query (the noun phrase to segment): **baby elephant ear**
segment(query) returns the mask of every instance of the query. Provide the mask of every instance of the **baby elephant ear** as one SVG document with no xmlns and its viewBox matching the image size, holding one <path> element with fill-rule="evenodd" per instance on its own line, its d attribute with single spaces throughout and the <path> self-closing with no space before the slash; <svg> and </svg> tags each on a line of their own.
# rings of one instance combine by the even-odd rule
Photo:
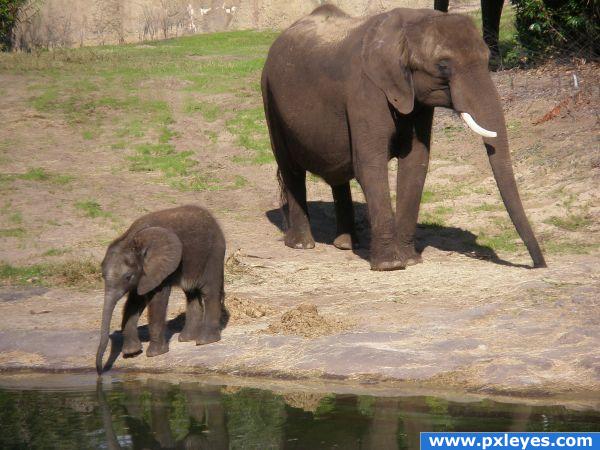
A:
<svg viewBox="0 0 600 450">
<path fill-rule="evenodd" d="M 159 286 L 162 281 L 177 269 L 180 263 L 182 255 L 182 243 L 174 232 L 161 227 L 149 227 L 138 232 L 134 239 L 136 247 L 143 259 L 143 273 L 139 281 L 137 289 L 139 295 L 144 295 Z"/>
<path fill-rule="evenodd" d="M 400 23 L 391 14 L 373 25 L 367 30 L 363 39 L 361 58 L 363 71 L 376 86 L 384 92 L 388 101 L 399 113 L 408 114 L 414 109 L 414 92 L 412 74 L 408 66 L 408 48 L 405 34 Z"/>
</svg>

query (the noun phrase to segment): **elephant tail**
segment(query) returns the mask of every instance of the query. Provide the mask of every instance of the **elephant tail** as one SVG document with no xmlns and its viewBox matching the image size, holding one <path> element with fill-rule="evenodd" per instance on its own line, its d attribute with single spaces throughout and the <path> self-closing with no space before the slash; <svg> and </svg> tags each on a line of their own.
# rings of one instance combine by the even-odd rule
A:
<svg viewBox="0 0 600 450">
<path fill-rule="evenodd" d="M 279 201 L 280 209 L 282 220 L 282 225 L 285 231 L 287 230 L 289 225 L 287 213 L 288 213 L 288 203 L 287 192 L 286 190 L 281 170 L 278 166 L 277 173 L 277 179 L 279 187 Z"/>
</svg>

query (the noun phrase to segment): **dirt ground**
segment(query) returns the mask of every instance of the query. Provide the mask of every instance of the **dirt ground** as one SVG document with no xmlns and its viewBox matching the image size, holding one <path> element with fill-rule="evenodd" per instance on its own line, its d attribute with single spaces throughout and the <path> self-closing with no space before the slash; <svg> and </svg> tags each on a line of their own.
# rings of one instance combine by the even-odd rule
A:
<svg viewBox="0 0 600 450">
<path fill-rule="evenodd" d="M 186 203 L 198 203 L 210 209 L 220 221 L 228 241 L 226 288 L 231 317 L 221 342 L 202 347 L 176 341 L 184 308 L 183 296 L 176 291 L 170 306 L 170 352 L 157 358 L 138 357 L 124 360 L 118 356 L 119 334 L 113 336 L 112 370 L 187 372 L 199 371 L 288 378 L 333 378 L 371 383 L 388 380 L 402 380 L 483 392 L 535 395 L 588 391 L 596 403 L 600 389 L 600 220 L 600 154 L 598 112 L 600 66 L 590 62 L 576 65 L 549 64 L 537 69 L 504 71 L 493 74 L 504 102 L 514 164 L 526 211 L 546 252 L 549 268 L 530 271 L 531 262 L 502 205 L 481 143 L 450 111 L 436 111 L 431 164 L 417 233 L 424 263 L 402 271 L 386 273 L 370 272 L 367 257 L 368 230 L 364 200 L 357 185 L 352 186 L 362 247 L 354 252 L 335 250 L 333 205 L 329 187 L 314 177 L 307 179 L 311 219 L 317 246 L 312 250 L 292 250 L 283 245 L 274 163 L 244 164 L 238 160 L 248 154 L 227 126 L 228 111 L 261 104 L 258 92 L 245 99 L 230 93 L 206 94 L 201 98 L 218 104 L 227 112 L 215 119 L 183 113 L 185 83 L 175 80 L 145 84 L 151 95 L 167 102 L 173 114 L 173 144 L 178 151 L 186 151 L 226 187 L 196 191 L 179 190 L 155 172 L 128 171 L 127 154 L 110 149 L 119 120 L 104 122 L 102 135 L 90 139 L 60 115 L 41 112 L 31 104 L 32 89 L 45 80 L 35 75 L 0 72 L 0 158 L 1 170 L 0 260 L 4 262 L 0 302 L 0 370 L 32 368 L 43 370 L 92 370 L 98 335 L 102 298 L 101 285 L 69 287 L 33 276 L 11 277 L 9 269 L 79 260 L 100 261 L 107 244 L 144 212 Z M 68 184 L 24 177 L 33 166 L 72 177 Z M 86 214 L 77 204 L 92 197 L 101 207 L 100 215 Z M 119 329 L 120 312 L 114 313 L 112 330 Z M 395 185 L 393 161 L 390 165 L 390 185 Z"/>
</svg>

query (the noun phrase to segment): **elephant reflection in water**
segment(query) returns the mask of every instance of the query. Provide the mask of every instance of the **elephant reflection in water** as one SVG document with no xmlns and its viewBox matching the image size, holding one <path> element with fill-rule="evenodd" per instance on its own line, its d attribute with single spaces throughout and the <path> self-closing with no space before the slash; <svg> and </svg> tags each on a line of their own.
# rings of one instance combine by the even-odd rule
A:
<svg viewBox="0 0 600 450">
<path fill-rule="evenodd" d="M 490 428 L 486 431 L 526 431 L 533 408 L 523 405 L 514 407 L 501 404 L 454 403 L 425 396 L 387 398 L 383 397 L 374 398 L 367 411 L 358 404 L 358 397 L 338 395 L 333 401 L 334 405 L 329 413 L 313 417 L 311 422 L 306 416 L 310 414 L 288 409 L 288 419 L 301 418 L 294 416 L 304 415 L 306 419 L 298 421 L 305 424 L 303 428 L 290 428 L 288 424 L 284 448 L 292 450 L 322 450 L 334 448 L 341 448 L 351 450 L 394 450 L 399 449 L 420 450 L 420 433 L 431 431 L 473 431 Z"/>
<path fill-rule="evenodd" d="M 208 387 L 195 383 L 181 384 L 178 388 L 184 399 L 189 430 L 184 438 L 177 439 L 173 419 L 181 421 L 181 416 L 173 413 L 172 385 L 160 382 L 151 382 L 146 385 L 139 383 L 125 383 L 125 420 L 132 447 L 142 449 L 206 449 L 217 450 L 230 448 L 304 450 L 322 450 L 336 448 L 351 450 L 373 450 L 420 449 L 420 432 L 431 431 L 475 431 L 479 429 L 490 431 L 526 431 L 533 409 L 527 406 L 511 406 L 493 403 L 456 403 L 425 396 L 387 398 L 383 397 L 364 397 L 368 400 L 361 404 L 361 398 L 353 395 L 336 395 L 320 402 L 316 412 L 311 412 L 285 404 L 279 396 L 265 392 L 259 397 L 237 393 L 229 395 L 229 400 L 224 399 L 219 387 Z M 98 395 L 109 450 L 120 449 L 121 445 L 114 430 L 110 409 L 100 385 Z M 143 394 L 148 391 L 153 395 L 150 408 L 143 409 Z M 232 433 L 230 442 L 228 431 Z"/>
<path fill-rule="evenodd" d="M 193 383 L 180 385 L 180 390 L 184 394 L 186 407 L 190 422 L 190 432 L 182 439 L 176 439 L 171 428 L 169 409 L 170 401 L 169 397 L 170 383 L 152 381 L 146 386 L 140 383 L 125 383 L 124 388 L 127 400 L 125 405 L 126 413 L 125 421 L 132 443 L 132 448 L 147 449 L 223 450 L 230 449 L 225 421 L 225 411 L 223 406 L 219 387 L 208 387 Z M 121 444 L 114 430 L 111 412 L 101 385 L 98 384 L 97 393 L 102 416 L 103 427 L 106 433 L 107 446 L 109 450 L 122 449 Z M 150 424 L 147 423 L 142 406 L 142 395 L 145 389 L 150 390 L 152 397 L 150 411 Z"/>
</svg>

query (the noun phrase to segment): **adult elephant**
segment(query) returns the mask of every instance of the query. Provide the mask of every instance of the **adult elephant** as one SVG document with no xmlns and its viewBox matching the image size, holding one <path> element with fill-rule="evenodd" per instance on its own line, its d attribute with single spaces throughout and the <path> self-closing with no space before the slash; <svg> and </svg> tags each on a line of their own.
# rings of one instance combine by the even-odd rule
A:
<svg viewBox="0 0 600 450">
<path fill-rule="evenodd" d="M 500 55 L 498 42 L 499 38 L 499 29 L 504 0 L 481 0 L 482 28 L 483 34 L 483 38 L 490 50 L 492 60 L 496 61 Z M 444 12 L 448 12 L 449 0 L 434 0 L 434 9 Z"/>
<path fill-rule="evenodd" d="M 285 235 L 285 244 L 293 248 L 313 248 L 314 244 L 307 213 L 305 177 L 307 170 L 322 177 L 332 188 L 337 218 L 337 236 L 334 243 L 338 248 L 350 249 L 354 238 L 354 222 L 349 181 L 355 176 L 365 194 L 372 233 L 370 261 L 372 270 L 394 270 L 421 261 L 414 247 L 414 238 L 421 196 L 429 159 L 430 140 L 434 107 L 441 106 L 455 109 L 473 130 L 482 135 L 496 181 L 508 212 L 536 267 L 545 267 L 545 260 L 522 207 L 512 168 L 505 123 L 500 100 L 487 68 L 489 52 L 472 21 L 468 17 L 429 10 L 398 9 L 366 18 L 352 18 L 334 6 L 325 4 L 295 23 L 278 37 L 270 49 L 261 79 L 265 111 L 283 193 L 288 203 L 288 228 Z M 396 215 L 392 210 L 388 179 L 388 159 L 398 157 Z"/>
</svg>

